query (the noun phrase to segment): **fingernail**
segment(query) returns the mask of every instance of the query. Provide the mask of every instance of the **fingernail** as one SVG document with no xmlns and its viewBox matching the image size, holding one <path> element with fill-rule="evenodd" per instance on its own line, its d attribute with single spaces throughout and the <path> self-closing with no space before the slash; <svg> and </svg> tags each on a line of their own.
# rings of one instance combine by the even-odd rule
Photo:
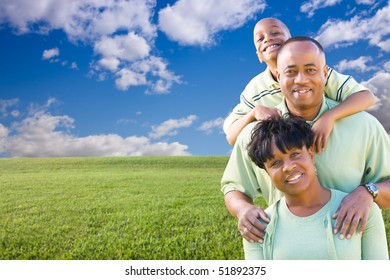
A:
<svg viewBox="0 0 390 280">
<path fill-rule="evenodd" d="M 347 239 L 349 239 L 353 236 L 350 234 L 349 234 L 347 235 Z"/>
<path fill-rule="evenodd" d="M 343 240 L 344 239 L 344 235 L 342 234 L 340 234 L 340 239 Z"/>
<path fill-rule="evenodd" d="M 262 244 L 263 242 L 262 238 L 261 240 L 260 238 L 258 242 Z"/>
<path fill-rule="evenodd" d="M 337 234 L 337 229 L 334 229 L 333 232 L 335 234 Z"/>
</svg>

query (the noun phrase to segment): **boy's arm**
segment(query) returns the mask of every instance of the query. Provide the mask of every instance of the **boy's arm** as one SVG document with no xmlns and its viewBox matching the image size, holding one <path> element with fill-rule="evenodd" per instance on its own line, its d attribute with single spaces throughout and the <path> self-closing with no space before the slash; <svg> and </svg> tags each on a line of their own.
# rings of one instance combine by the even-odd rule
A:
<svg viewBox="0 0 390 280">
<path fill-rule="evenodd" d="M 238 119 L 234 122 L 227 128 L 226 135 L 227 142 L 232 146 L 234 145 L 236 141 L 239 134 L 246 125 L 254 121 L 255 119 L 254 113 L 254 109 L 252 109 L 252 110 L 242 117 Z"/>
<path fill-rule="evenodd" d="M 348 97 L 338 105 L 324 113 L 317 121 L 313 126 L 314 138 L 314 143 L 316 152 L 320 153 L 321 149 L 325 149 L 328 137 L 333 127 L 335 121 L 345 117 L 365 110 L 374 105 L 376 101 L 375 96 L 368 90 L 363 90 L 353 94 Z"/>
<path fill-rule="evenodd" d="M 265 106 L 259 105 L 256 106 L 256 107 L 251 110 L 245 115 L 239 119 L 238 119 L 227 128 L 226 134 L 226 138 L 229 144 L 233 146 L 235 143 L 239 134 L 246 125 L 256 120 L 261 120 L 277 114 L 280 115 L 280 111 L 274 108 L 269 108 Z"/>
<path fill-rule="evenodd" d="M 337 106 L 328 111 L 324 114 L 331 114 L 334 120 L 337 120 L 350 115 L 366 110 L 372 106 L 376 103 L 376 99 L 372 92 L 368 90 L 363 90 L 353 94 L 348 97 Z"/>
</svg>

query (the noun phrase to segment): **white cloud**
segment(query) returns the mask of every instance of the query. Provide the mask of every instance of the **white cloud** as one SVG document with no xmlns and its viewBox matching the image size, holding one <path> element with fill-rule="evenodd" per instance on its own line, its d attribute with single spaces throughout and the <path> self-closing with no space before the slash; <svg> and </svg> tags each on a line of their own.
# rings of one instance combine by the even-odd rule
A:
<svg viewBox="0 0 390 280">
<path fill-rule="evenodd" d="M 126 90 L 131 86 L 136 86 L 145 85 L 147 81 L 146 80 L 146 76 L 142 73 L 138 73 L 129 69 L 121 69 L 117 74 L 119 77 L 115 82 L 118 89 L 122 90 Z"/>
<path fill-rule="evenodd" d="M 375 4 L 375 1 L 377 0 L 356 0 L 357 5 L 358 4 L 371 5 Z"/>
<path fill-rule="evenodd" d="M 386 52 L 390 52 L 389 39 L 385 39 L 390 35 L 390 2 L 387 6 L 377 11 L 377 12 L 373 17 L 364 19 L 359 16 L 356 16 L 347 21 L 330 19 L 321 27 L 316 38 L 325 48 L 329 46 L 338 47 L 356 42 L 360 40 L 368 40 L 368 43 L 372 46 L 377 46 Z M 344 31 L 348 30 L 348 32 Z"/>
<path fill-rule="evenodd" d="M 377 43 L 380 48 L 386 52 L 390 52 L 390 39 L 388 39 Z"/>
<path fill-rule="evenodd" d="M 197 116 L 193 115 L 188 116 L 188 117 L 180 119 L 170 119 L 156 126 L 152 126 L 152 132 L 148 135 L 152 138 L 157 139 L 155 138 L 160 138 L 164 136 L 172 136 L 177 134 L 179 128 L 182 128 L 191 126 L 193 122 L 197 119 Z"/>
<path fill-rule="evenodd" d="M 8 136 L 8 130 L 5 126 L 0 123 L 0 141 Z"/>
<path fill-rule="evenodd" d="M 3 118 L 8 116 L 9 115 L 15 117 L 19 116 L 19 111 L 17 110 L 11 110 L 10 112 L 10 108 L 17 106 L 19 102 L 19 99 L 17 98 L 12 98 L 14 99 L 10 99 L 4 100 L 5 99 L 0 99 L 0 118 Z"/>
<path fill-rule="evenodd" d="M 114 134 L 96 135 L 92 135 L 85 137 L 78 137 L 71 134 L 71 130 L 74 129 L 74 119 L 66 115 L 60 116 L 54 116 L 46 110 L 54 100 L 50 100 L 43 106 L 32 106 L 28 117 L 19 122 L 15 122 L 9 129 L 0 123 L 0 153 L 9 157 L 57 157 L 80 156 L 128 156 L 161 155 L 167 156 L 174 155 L 191 155 L 187 150 L 189 146 L 174 142 L 170 143 L 164 142 L 152 142 L 149 138 L 142 136 L 134 136 L 124 137 Z"/>
<path fill-rule="evenodd" d="M 155 0 L 69 0 L 65 1 L 61 0 L 2 0 L 0 4 L 0 22 L 8 22 L 21 33 L 25 33 L 34 31 L 44 34 L 53 29 L 63 29 L 71 40 L 94 40 L 103 36 L 114 33 L 121 30 L 136 30 L 140 33 L 148 37 L 155 37 L 156 27 L 150 22 L 156 2 Z M 40 25 L 33 25 L 38 22 Z"/>
<path fill-rule="evenodd" d="M 389 133 L 390 129 L 390 112 L 388 108 L 390 108 L 390 90 L 389 86 L 390 82 L 390 73 L 386 72 L 378 72 L 370 79 L 367 81 L 361 83 L 371 90 L 375 95 L 378 99 L 376 106 L 369 111 L 374 115 L 375 115 Z"/>
<path fill-rule="evenodd" d="M 345 59 L 339 62 L 335 67 L 339 72 L 343 72 L 347 70 L 354 70 L 360 72 L 365 72 L 373 70 L 377 70 L 379 68 L 376 66 L 368 66 L 367 63 L 372 61 L 373 59 L 370 57 L 366 56 L 362 56 L 354 60 L 347 60 Z"/>
<path fill-rule="evenodd" d="M 390 72 L 390 61 L 387 61 L 384 65 L 383 67 L 385 71 Z"/>
<path fill-rule="evenodd" d="M 219 118 L 202 123 L 198 130 L 205 132 L 207 134 L 211 134 L 214 130 L 215 129 L 219 131 L 221 134 L 223 131 L 223 127 L 224 119 L 220 117 L 221 118 Z"/>
<path fill-rule="evenodd" d="M 59 56 L 59 49 L 57 48 L 51 48 L 53 49 L 45 50 L 43 52 L 42 59 L 46 60 L 51 59 L 54 57 Z"/>
<path fill-rule="evenodd" d="M 98 61 L 100 66 L 113 72 L 117 70 L 120 63 L 120 60 L 114 57 L 105 57 Z"/>
<path fill-rule="evenodd" d="M 168 64 L 164 59 L 155 55 L 159 53 L 154 44 L 158 35 L 157 26 L 153 23 L 156 4 L 156 0 L 33 0 L 1 0 L 0 5 L 0 24 L 10 25 L 17 33 L 22 34 L 33 32 L 48 36 L 52 30 L 63 30 L 70 41 L 76 44 L 80 41 L 93 48 L 95 57 L 91 59 L 89 74 L 100 80 L 111 78 L 115 80 L 116 87 L 121 90 L 127 90 L 133 86 L 145 86 L 147 94 L 155 93 L 159 94 L 169 92 L 173 85 L 182 82 L 180 77 L 167 68 Z M 179 0 L 172 6 L 168 6 L 160 11 L 159 16 L 160 27 L 170 38 L 184 44 L 205 45 L 213 43 L 217 32 L 234 29 L 239 27 L 252 18 L 260 11 L 264 10 L 266 5 L 264 0 Z M 43 59 L 68 65 L 67 61 L 60 60 L 56 58 L 59 54 L 58 47 L 43 52 Z M 77 61 L 70 64 L 70 69 L 77 69 Z M 139 67 L 143 65 L 149 67 L 149 72 Z"/>
<path fill-rule="evenodd" d="M 117 72 L 116 74 L 119 78 L 115 81 L 118 88 L 122 90 L 127 90 L 129 86 L 149 85 L 153 93 L 164 93 L 168 91 L 174 83 L 181 83 L 181 79 L 177 76 L 167 69 L 167 62 L 160 58 L 155 56 L 151 56 L 143 60 L 138 61 L 132 64 L 129 68 L 125 68 Z M 148 90 L 147 93 L 151 93 Z"/>
<path fill-rule="evenodd" d="M 343 1 L 341 0 L 311 0 L 306 2 L 301 5 L 300 10 L 303 13 L 307 13 L 308 15 L 308 17 L 310 17 L 314 16 L 315 11 L 319 9 L 324 8 L 331 6 L 333 6 Z"/>
<path fill-rule="evenodd" d="M 6 148 L 5 146 L 7 142 L 8 134 L 8 130 L 5 126 L 0 123 L 0 155 L 4 153 Z"/>
<path fill-rule="evenodd" d="M 150 51 L 150 47 L 145 39 L 133 33 L 130 33 L 125 35 L 119 35 L 111 37 L 105 37 L 95 43 L 94 50 L 96 53 L 100 54 L 104 57 L 115 58 L 122 60 L 131 62 L 146 57 Z"/>
<path fill-rule="evenodd" d="M 171 39 L 183 45 L 208 45 L 213 43 L 217 32 L 225 30 L 229 30 L 237 28 L 241 26 L 247 21 L 255 16 L 259 12 L 264 10 L 266 6 L 265 1 L 253 0 L 245 0 L 241 1 L 231 0 L 177 0 L 173 6 L 169 6 L 159 11 L 159 28 Z"/>
<path fill-rule="evenodd" d="M 139 71 L 134 63 L 159 59 L 165 61 L 152 55 L 151 51 L 155 49 L 154 42 L 157 36 L 157 28 L 153 22 L 154 9 L 156 5 L 156 0 L 70 0 L 66 1 L 58 0 L 2 0 L 0 4 L 0 23 L 9 24 L 20 34 L 32 32 L 48 35 L 50 31 L 59 29 L 63 30 L 71 41 L 76 43 L 80 41 L 93 47 L 96 58 L 91 65 L 91 73 L 99 80 L 110 78 L 116 79 L 114 84 L 121 90 L 126 90 L 131 86 L 146 85 L 145 93 L 163 93 L 168 92 L 174 83 L 180 83 L 180 79 L 166 68 L 169 63 L 163 62 L 162 67 L 155 64 L 153 68 L 160 67 L 160 71 L 149 72 L 145 71 Z M 58 48 L 43 51 L 43 59 L 67 65 L 66 61 L 55 59 L 59 54 Z M 77 69 L 77 61 L 70 64 L 70 69 Z"/>
</svg>

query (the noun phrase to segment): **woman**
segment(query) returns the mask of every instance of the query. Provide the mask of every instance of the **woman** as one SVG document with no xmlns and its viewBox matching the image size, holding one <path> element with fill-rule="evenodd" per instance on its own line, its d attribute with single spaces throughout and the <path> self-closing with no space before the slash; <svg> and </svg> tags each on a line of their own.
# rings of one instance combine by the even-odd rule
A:
<svg viewBox="0 0 390 280">
<path fill-rule="evenodd" d="M 245 259 L 314 259 L 318 260 L 323 259 L 388 259 L 387 243 L 384 224 L 381 212 L 377 205 L 373 204 L 365 231 L 361 234 L 355 234 L 349 239 L 342 240 L 331 232 L 335 220 L 330 217 L 337 209 L 346 193 L 321 186 L 318 180 L 314 163 L 313 134 L 310 127 L 304 120 L 294 117 L 286 118 L 275 116 L 258 123 L 252 134 L 252 139 L 248 146 L 248 153 L 253 162 L 268 173 L 274 186 L 284 194 L 283 198 L 266 209 L 271 221 L 267 226 L 263 244 L 244 241 Z"/>
</svg>

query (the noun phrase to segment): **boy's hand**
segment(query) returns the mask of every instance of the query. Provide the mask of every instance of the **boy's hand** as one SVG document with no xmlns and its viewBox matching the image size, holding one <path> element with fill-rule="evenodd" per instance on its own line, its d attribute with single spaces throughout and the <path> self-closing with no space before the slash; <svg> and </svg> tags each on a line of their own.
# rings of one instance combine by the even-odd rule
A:
<svg viewBox="0 0 390 280">
<path fill-rule="evenodd" d="M 319 154 L 322 150 L 326 148 L 328 138 L 333 128 L 334 122 L 334 121 L 331 117 L 327 117 L 327 115 L 323 114 L 314 124 L 312 127 L 312 131 L 314 132 L 314 148 L 315 152 Z"/>
<path fill-rule="evenodd" d="M 260 105 L 257 105 L 253 110 L 254 116 L 256 120 L 263 120 L 268 118 L 272 116 L 281 116 L 281 111 L 275 108 L 271 108 Z"/>
</svg>

